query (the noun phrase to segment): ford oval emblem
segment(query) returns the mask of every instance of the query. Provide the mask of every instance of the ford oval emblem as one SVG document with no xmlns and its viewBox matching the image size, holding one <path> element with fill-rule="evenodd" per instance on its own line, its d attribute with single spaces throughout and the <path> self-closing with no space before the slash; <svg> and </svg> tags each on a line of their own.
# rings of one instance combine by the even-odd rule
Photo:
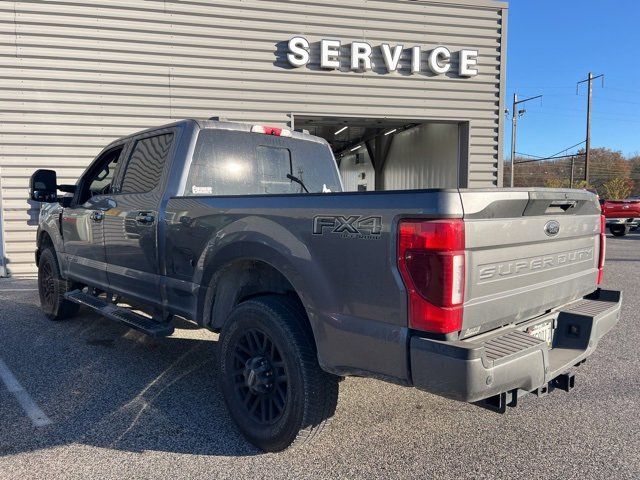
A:
<svg viewBox="0 0 640 480">
<path fill-rule="evenodd" d="M 560 230 L 560 226 L 559 222 L 555 220 L 550 220 L 552 221 L 547 222 L 544 227 L 545 234 L 549 236 L 554 236 L 558 234 Z"/>
</svg>

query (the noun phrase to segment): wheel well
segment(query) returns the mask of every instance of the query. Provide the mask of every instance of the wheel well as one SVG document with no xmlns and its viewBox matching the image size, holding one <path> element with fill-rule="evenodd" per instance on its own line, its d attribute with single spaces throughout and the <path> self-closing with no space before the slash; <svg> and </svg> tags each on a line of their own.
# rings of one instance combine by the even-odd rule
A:
<svg viewBox="0 0 640 480">
<path fill-rule="evenodd" d="M 53 241 L 51 237 L 48 232 L 42 231 L 39 235 L 37 241 L 36 260 L 36 264 L 39 263 L 40 254 L 45 248 L 50 247 L 54 247 Z"/>
<path fill-rule="evenodd" d="M 257 296 L 272 294 L 285 295 L 293 299 L 304 309 L 301 299 L 288 279 L 279 271 L 269 264 L 256 260 L 241 260 L 228 265 L 212 276 L 204 303 L 202 323 L 215 331 L 219 331 L 232 309 L 241 302 Z M 305 313 L 305 319 L 311 332 L 311 327 Z"/>
</svg>

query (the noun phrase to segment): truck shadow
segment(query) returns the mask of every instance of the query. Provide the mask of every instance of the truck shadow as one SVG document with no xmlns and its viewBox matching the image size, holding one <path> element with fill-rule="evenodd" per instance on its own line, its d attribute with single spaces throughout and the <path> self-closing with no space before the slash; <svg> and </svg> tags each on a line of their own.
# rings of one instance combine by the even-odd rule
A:
<svg viewBox="0 0 640 480">
<path fill-rule="evenodd" d="M 19 379 L 45 413 L 51 418 L 53 424 L 35 430 L 35 435 L 16 430 L 32 428 L 26 418 L 2 420 L 0 427 L 0 456 L 76 443 L 131 452 L 158 451 L 203 455 L 238 456 L 256 455 L 262 453 L 243 439 L 229 416 L 222 397 L 217 388 L 215 360 L 217 341 L 214 334 L 179 325 L 175 336 L 156 340 L 88 312 L 63 322 L 49 322 L 34 302 L 10 302 L 0 294 L 0 326 L 5 342 L 0 340 L 0 355 L 10 365 L 19 367 Z M 17 320 L 12 312 L 21 312 L 22 319 Z"/>
</svg>

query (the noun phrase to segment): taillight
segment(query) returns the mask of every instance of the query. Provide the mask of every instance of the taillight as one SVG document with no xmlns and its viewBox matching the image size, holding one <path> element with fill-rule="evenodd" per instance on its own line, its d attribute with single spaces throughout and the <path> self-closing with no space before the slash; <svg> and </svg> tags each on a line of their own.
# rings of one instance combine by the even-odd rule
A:
<svg viewBox="0 0 640 480">
<path fill-rule="evenodd" d="M 266 126 L 258 125 L 253 125 L 251 129 L 251 133 L 259 133 L 269 135 L 287 137 L 291 137 L 292 135 L 291 131 L 286 129 L 275 127 Z"/>
<path fill-rule="evenodd" d="M 398 234 L 398 267 L 408 294 L 409 326 L 414 329 L 439 333 L 447 333 L 461 330 L 464 298 L 465 268 L 465 234 L 464 223 L 462 219 L 440 220 L 411 220 L 400 220 Z"/>
<path fill-rule="evenodd" d="M 604 215 L 600 215 L 600 244 L 599 251 L 598 268 L 597 285 L 601 284 L 603 281 L 603 270 L 605 261 L 606 247 L 606 219 Z"/>
</svg>

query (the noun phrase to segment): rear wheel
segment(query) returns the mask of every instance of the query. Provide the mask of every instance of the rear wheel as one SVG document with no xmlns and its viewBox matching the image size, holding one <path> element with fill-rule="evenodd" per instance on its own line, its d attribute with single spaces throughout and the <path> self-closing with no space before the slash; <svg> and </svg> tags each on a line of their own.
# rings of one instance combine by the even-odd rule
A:
<svg viewBox="0 0 640 480">
<path fill-rule="evenodd" d="M 629 231 L 629 227 L 627 225 L 619 224 L 615 224 L 617 225 L 612 225 L 608 228 L 613 236 L 618 236 L 618 237 L 627 235 Z"/>
<path fill-rule="evenodd" d="M 231 313 L 223 328 L 220 339 L 219 364 L 219 379 L 222 392 L 231 415 L 245 437 L 256 446 L 266 451 L 281 451 L 293 444 L 303 443 L 321 430 L 335 411 L 338 392 L 338 378 L 323 371 L 319 366 L 312 336 L 307 330 L 305 314 L 294 302 L 285 297 L 275 295 L 256 298 L 239 304 Z"/>
<path fill-rule="evenodd" d="M 57 321 L 68 318 L 76 314 L 80 306 L 64 298 L 64 294 L 73 289 L 72 283 L 62 278 L 58 264 L 55 252 L 52 248 L 47 248 L 41 253 L 38 265 L 38 287 L 41 306 L 42 310 L 49 319 Z"/>
</svg>

